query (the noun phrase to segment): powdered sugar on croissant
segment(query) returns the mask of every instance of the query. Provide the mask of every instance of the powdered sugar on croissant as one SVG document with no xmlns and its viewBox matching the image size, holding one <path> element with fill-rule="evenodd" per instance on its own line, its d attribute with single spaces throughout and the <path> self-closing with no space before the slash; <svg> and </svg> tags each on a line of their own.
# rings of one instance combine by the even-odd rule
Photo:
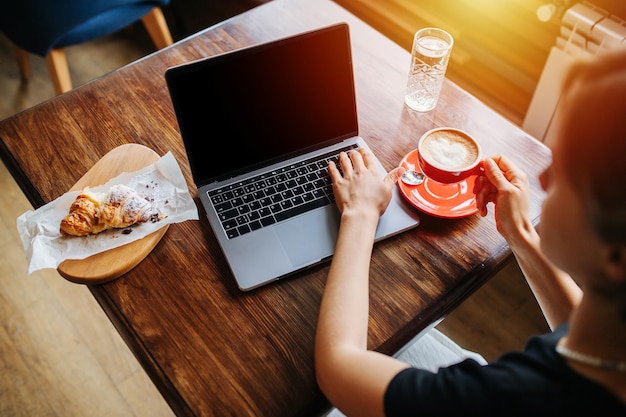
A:
<svg viewBox="0 0 626 417">
<path fill-rule="evenodd" d="M 111 188 L 103 205 L 100 210 L 99 218 L 99 222 L 104 224 L 109 228 L 122 228 L 127 227 L 136 223 L 147 222 L 152 217 L 152 205 L 145 199 L 139 196 L 135 190 L 129 187 L 122 185 L 116 185 Z"/>
<path fill-rule="evenodd" d="M 96 234 L 108 229 L 117 228 L 124 228 L 134 224 L 149 221 L 155 214 L 151 203 L 137 194 L 136 190 L 124 185 L 113 185 L 107 194 L 90 192 L 88 188 L 84 189 L 76 198 L 70 207 L 69 214 L 62 219 L 60 227 L 61 235 L 85 236 L 89 234 Z"/>
</svg>

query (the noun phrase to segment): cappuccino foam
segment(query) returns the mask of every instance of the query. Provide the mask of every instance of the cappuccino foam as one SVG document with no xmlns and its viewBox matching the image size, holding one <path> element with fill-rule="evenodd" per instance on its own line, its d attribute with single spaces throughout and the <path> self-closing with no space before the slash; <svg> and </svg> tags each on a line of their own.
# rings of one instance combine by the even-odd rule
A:
<svg viewBox="0 0 626 417">
<path fill-rule="evenodd" d="M 467 167 L 471 166 L 477 159 L 479 155 L 479 151 L 477 146 L 473 140 L 459 132 L 447 130 L 442 130 L 433 132 L 424 139 L 420 149 L 424 157 L 428 162 L 437 167 L 449 171 L 461 171 Z"/>
</svg>

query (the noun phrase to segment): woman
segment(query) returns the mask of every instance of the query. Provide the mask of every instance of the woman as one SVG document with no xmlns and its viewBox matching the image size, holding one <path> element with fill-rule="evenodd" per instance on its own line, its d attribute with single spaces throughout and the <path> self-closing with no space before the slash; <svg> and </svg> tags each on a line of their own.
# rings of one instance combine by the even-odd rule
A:
<svg viewBox="0 0 626 417">
<path fill-rule="evenodd" d="M 480 215 L 487 216 L 489 204 L 493 203 L 497 229 L 507 241 L 551 328 L 551 333 L 530 339 L 523 352 L 510 352 L 488 365 L 467 359 L 432 372 L 367 349 L 368 297 L 368 271 L 376 223 L 388 204 L 391 191 L 402 172 L 401 168 L 393 170 L 381 181 L 373 155 L 366 150 L 340 156 L 343 176 L 332 162 L 329 167 L 338 206 L 341 212 L 341 226 L 320 309 L 315 348 L 315 363 L 319 386 L 330 401 L 348 416 L 456 415 L 552 415 L 591 409 L 606 415 L 626 415 L 626 51 L 597 56 L 594 61 L 576 64 L 567 76 L 556 120 L 557 130 L 549 143 L 554 160 L 539 178 L 546 193 L 540 226 L 535 231 L 530 219 L 528 182 L 526 176 L 505 156 L 484 159 L 485 175 L 478 178 L 475 190 Z"/>
</svg>

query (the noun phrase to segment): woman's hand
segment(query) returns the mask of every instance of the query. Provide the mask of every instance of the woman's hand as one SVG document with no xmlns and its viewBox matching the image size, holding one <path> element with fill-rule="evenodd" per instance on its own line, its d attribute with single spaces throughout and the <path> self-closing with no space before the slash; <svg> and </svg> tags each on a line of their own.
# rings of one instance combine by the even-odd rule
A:
<svg viewBox="0 0 626 417">
<path fill-rule="evenodd" d="M 335 163 L 331 161 L 328 168 L 332 183 L 337 206 L 342 213 L 349 211 L 359 211 L 363 212 L 374 211 L 379 216 L 383 214 L 390 201 L 392 190 L 400 176 L 404 172 L 404 168 L 398 167 L 391 171 L 382 179 L 376 158 L 369 149 L 359 147 L 358 151 L 351 151 L 347 154 L 343 152 L 339 155 L 339 161 L 343 174 L 339 170 Z"/>
<path fill-rule="evenodd" d="M 503 156 L 492 158 L 485 158 L 484 165 L 485 174 L 478 177 L 474 189 L 478 209 L 483 218 L 488 212 L 487 206 L 490 202 L 495 204 L 495 217 L 497 229 L 510 244 L 523 231 L 532 228 L 530 213 L 529 184 L 527 175 L 516 166 L 507 158 Z"/>
</svg>

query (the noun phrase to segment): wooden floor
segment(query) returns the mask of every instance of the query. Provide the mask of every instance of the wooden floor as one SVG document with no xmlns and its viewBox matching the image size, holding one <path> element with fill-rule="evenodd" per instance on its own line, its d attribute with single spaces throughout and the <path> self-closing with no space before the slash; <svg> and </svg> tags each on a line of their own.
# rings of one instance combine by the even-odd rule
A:
<svg viewBox="0 0 626 417">
<path fill-rule="evenodd" d="M 27 275 L 25 257 L 15 226 L 16 218 L 31 207 L 4 167 L 0 166 L 0 417 L 33 416 L 171 416 L 172 413 L 84 285 L 71 284 L 51 269 Z M 528 336 L 546 331 L 547 327 L 514 261 L 437 327 L 466 347 L 481 353 L 488 359 L 494 359 L 506 350 L 521 349 Z M 67 52 L 74 85 L 80 85 L 152 52 L 152 47 L 141 26 L 80 46 L 68 48 Z M 20 82 L 10 43 L 0 34 L 0 120 L 54 96 L 43 58 L 31 57 L 33 76 L 28 83 Z M 192 32 L 263 1 L 240 0 L 230 2 L 230 7 L 204 11 L 204 19 L 187 20 L 177 11 L 165 10 L 176 40 L 185 35 L 185 31 Z"/>
</svg>

